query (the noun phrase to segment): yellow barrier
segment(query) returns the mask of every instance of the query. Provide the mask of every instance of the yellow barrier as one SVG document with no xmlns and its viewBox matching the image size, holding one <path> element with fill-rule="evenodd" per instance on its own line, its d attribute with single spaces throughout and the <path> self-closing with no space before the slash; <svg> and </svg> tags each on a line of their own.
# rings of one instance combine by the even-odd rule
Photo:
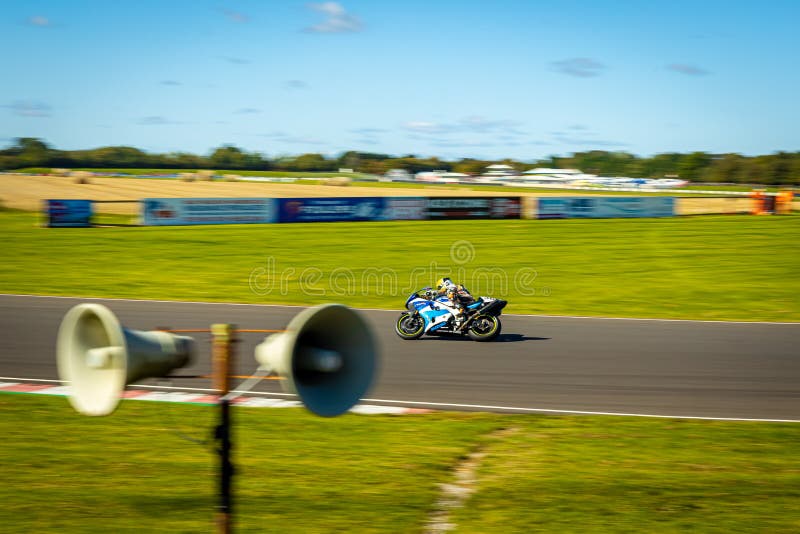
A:
<svg viewBox="0 0 800 534">
<path fill-rule="evenodd" d="M 793 190 L 787 190 L 779 191 L 776 197 L 775 206 L 775 214 L 788 214 L 792 211 L 793 207 L 793 202 L 794 194 Z"/>
<path fill-rule="evenodd" d="M 682 215 L 721 214 L 733 214 L 750 213 L 752 208 L 753 200 L 749 198 L 741 197 L 709 198 L 687 198 L 681 197 L 675 199 L 675 215 Z"/>
<path fill-rule="evenodd" d="M 523 196 L 521 199 L 521 211 L 520 215 L 522 219 L 537 219 L 538 215 L 538 197 L 530 196 Z"/>
</svg>

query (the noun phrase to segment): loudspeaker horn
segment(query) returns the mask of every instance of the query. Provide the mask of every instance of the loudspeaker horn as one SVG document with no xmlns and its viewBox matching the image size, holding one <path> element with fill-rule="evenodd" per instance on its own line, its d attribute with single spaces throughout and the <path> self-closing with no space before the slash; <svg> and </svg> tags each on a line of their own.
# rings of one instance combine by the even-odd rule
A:
<svg viewBox="0 0 800 534">
<path fill-rule="evenodd" d="M 191 360 L 193 349 L 193 338 L 160 331 L 141 332 L 122 327 L 113 312 L 103 305 L 85 302 L 70 309 L 63 319 L 58 333 L 57 346 L 57 362 L 59 377 L 62 383 L 70 386 L 71 392 L 69 399 L 73 407 L 82 414 L 96 416 L 108 415 L 116 409 L 125 386 L 143 378 L 165 376 L 174 369 L 187 365 Z"/>
<path fill-rule="evenodd" d="M 328 304 L 307 309 L 296 316 L 287 327 L 285 332 L 269 336 L 255 349 L 255 357 L 262 367 L 271 370 L 285 379 L 281 382 L 285 391 L 295 393 L 309 410 L 321 416 L 334 416 L 342 414 L 354 406 L 369 389 L 375 376 L 378 360 L 376 345 L 369 327 L 357 312 L 340 304 Z"/>
</svg>

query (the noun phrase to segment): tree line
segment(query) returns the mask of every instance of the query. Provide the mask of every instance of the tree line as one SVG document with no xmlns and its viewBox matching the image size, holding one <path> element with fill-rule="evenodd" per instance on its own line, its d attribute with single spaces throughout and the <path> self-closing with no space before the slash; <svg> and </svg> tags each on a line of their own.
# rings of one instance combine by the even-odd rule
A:
<svg viewBox="0 0 800 534">
<path fill-rule="evenodd" d="M 411 154 L 398 157 L 386 154 L 348 151 L 334 157 L 314 153 L 270 158 L 260 152 L 249 152 L 232 145 L 220 146 L 207 155 L 198 155 L 186 152 L 150 153 L 129 146 L 115 146 L 73 151 L 57 150 L 38 138 L 17 138 L 10 146 L 0 151 L 0 170 L 13 170 L 38 167 L 63 168 L 198 169 L 306 172 L 334 172 L 344 168 L 366 174 L 383 174 L 392 169 L 403 169 L 411 173 L 438 170 L 475 174 L 482 174 L 489 164 L 508 164 L 519 172 L 539 167 L 565 169 L 579 169 L 584 172 L 601 176 L 624 176 L 638 178 L 678 177 L 697 182 L 790 185 L 800 182 L 800 152 L 777 152 L 769 155 L 747 156 L 735 153 L 715 154 L 703 152 L 658 154 L 648 157 L 641 157 L 626 152 L 588 151 L 524 162 L 510 159 L 492 161 L 467 158 L 449 161 L 433 157 L 421 157 Z"/>
</svg>

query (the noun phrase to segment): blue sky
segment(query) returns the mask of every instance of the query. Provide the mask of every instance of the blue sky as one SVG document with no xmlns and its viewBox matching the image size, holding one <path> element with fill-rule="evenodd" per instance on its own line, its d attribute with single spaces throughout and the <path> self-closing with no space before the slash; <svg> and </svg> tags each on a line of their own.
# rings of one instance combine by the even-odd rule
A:
<svg viewBox="0 0 800 534">
<path fill-rule="evenodd" d="M 0 144 L 7 145 L 16 137 L 39 137 L 64 150 L 125 144 L 156 152 L 183 151 L 204 154 L 225 143 L 272 156 L 313 152 L 335 154 L 350 149 L 399 155 L 531 159 L 592 149 L 621 150 L 643 155 L 672 151 L 737 152 L 750 155 L 800 150 L 800 60 L 800 1 L 580 1 L 576 0 L 346 1 L 339 2 L 162 0 L 110 1 L 27 0 L 0 5 L 0 35 L 3 81 L 0 85 Z"/>
</svg>

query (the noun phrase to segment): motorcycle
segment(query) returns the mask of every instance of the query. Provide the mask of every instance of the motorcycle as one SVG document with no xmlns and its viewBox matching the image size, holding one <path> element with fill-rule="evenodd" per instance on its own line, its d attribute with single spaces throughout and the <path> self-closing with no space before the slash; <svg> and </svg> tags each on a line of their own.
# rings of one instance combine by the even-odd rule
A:
<svg viewBox="0 0 800 534">
<path fill-rule="evenodd" d="M 425 334 L 440 334 L 445 333 L 467 335 L 471 340 L 484 342 L 494 340 L 501 333 L 501 324 L 499 317 L 507 304 L 506 300 L 483 296 L 464 306 L 463 321 L 459 323 L 456 319 L 457 310 L 446 296 L 427 290 L 412 293 L 407 299 L 405 305 L 407 311 L 402 313 L 395 323 L 395 330 L 398 336 L 406 340 L 418 339 Z"/>
</svg>

